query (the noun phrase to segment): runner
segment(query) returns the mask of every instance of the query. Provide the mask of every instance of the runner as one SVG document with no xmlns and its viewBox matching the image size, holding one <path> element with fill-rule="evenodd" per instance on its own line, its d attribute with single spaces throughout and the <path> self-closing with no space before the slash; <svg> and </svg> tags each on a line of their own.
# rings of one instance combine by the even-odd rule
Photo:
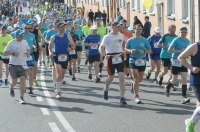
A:
<svg viewBox="0 0 200 132">
<path fill-rule="evenodd" d="M 6 74 L 5 79 L 5 85 L 8 85 L 8 81 L 9 69 L 9 64 L 8 66 L 9 62 L 9 56 L 7 56 L 3 55 L 4 48 L 5 48 L 9 41 L 13 40 L 12 36 L 8 34 L 7 33 L 7 28 L 8 27 L 4 26 L 0 29 L 2 30 L 0 36 L 0 85 L 1 87 L 3 82 L 2 79 L 2 68 L 4 63 L 5 65 L 6 70 L 5 72 L 5 76 Z"/>
<path fill-rule="evenodd" d="M 176 27 L 176 26 L 172 24 L 173 25 L 169 25 L 168 29 L 169 33 L 168 33 L 161 37 L 161 38 L 157 44 L 159 48 L 163 48 L 161 49 L 160 58 L 162 59 L 162 63 L 164 67 L 164 71 L 162 71 L 159 77 L 159 85 L 162 85 L 164 74 L 165 76 L 168 72 L 168 69 L 169 71 L 171 64 L 171 60 L 170 62 L 171 56 L 172 54 L 167 51 L 169 46 L 173 40 L 173 39 L 177 37 L 177 35 L 175 35 Z M 171 76 L 170 74 L 170 78 L 171 80 Z"/>
<path fill-rule="evenodd" d="M 106 80 L 104 90 L 104 95 L 103 95 L 105 100 L 108 100 L 108 89 L 110 85 L 113 80 L 115 72 L 115 70 L 117 70 L 119 77 L 120 95 L 120 104 L 124 105 L 127 104 L 124 96 L 125 92 L 125 83 L 124 70 L 125 62 L 124 64 L 124 59 L 126 59 L 126 55 L 123 50 L 122 44 L 124 40 L 124 35 L 119 32 L 120 28 L 119 29 L 120 24 L 117 22 L 112 22 L 112 32 L 108 34 L 105 36 L 104 37 L 101 44 L 99 48 L 100 52 L 102 55 L 106 54 L 106 65 L 108 76 L 108 77 Z M 116 48 L 113 48 L 114 47 Z"/>
<path fill-rule="evenodd" d="M 180 30 L 180 36 L 174 39 L 170 45 L 168 49 L 169 52 L 172 53 L 172 59 L 171 61 L 172 65 L 171 69 L 172 79 L 171 78 L 165 87 L 165 94 L 168 98 L 170 94 L 170 89 L 176 82 L 178 78 L 178 74 L 180 73 L 182 82 L 182 101 L 181 99 L 182 104 L 189 103 L 190 101 L 190 99 L 186 97 L 187 87 L 187 77 L 188 69 L 181 64 L 177 59 L 180 53 L 181 53 L 189 46 L 190 42 L 186 37 L 188 32 L 187 28 L 185 27 L 181 27 Z"/>
<path fill-rule="evenodd" d="M 185 49 L 179 56 L 178 59 L 181 63 L 182 65 L 191 70 L 190 77 L 190 86 L 192 87 L 195 94 L 195 96 L 197 99 L 197 106 L 192 115 L 191 118 L 185 120 L 186 130 L 186 132 L 194 132 L 194 128 L 197 123 L 200 119 L 200 62 L 200 40 L 199 42 L 192 44 Z M 190 64 L 185 60 L 189 57 L 191 57 L 191 64 Z"/>
<path fill-rule="evenodd" d="M 150 36 L 148 39 L 149 42 L 151 46 L 152 53 L 150 54 L 149 55 L 150 70 L 148 72 L 146 77 L 147 81 L 150 77 L 152 72 L 154 71 L 155 67 L 156 67 L 155 75 L 153 80 L 158 84 L 158 82 L 157 78 L 160 72 L 160 68 L 161 62 L 160 56 L 161 48 L 160 49 L 157 45 L 157 43 L 161 38 L 161 31 L 159 27 L 156 27 L 154 31 L 154 35 Z"/>
<path fill-rule="evenodd" d="M 66 34 L 65 33 L 65 23 L 61 23 L 61 22 L 57 24 L 58 32 L 59 33 L 51 37 L 49 45 L 49 49 L 50 57 L 54 57 L 56 73 L 56 98 L 60 98 L 61 96 L 60 87 L 61 89 L 61 82 L 64 77 L 66 70 L 67 66 L 68 54 L 69 54 L 68 52 L 72 50 L 72 48 L 75 48 L 73 40 L 71 36 Z M 52 52 L 52 47 L 54 43 L 54 49 Z M 69 47 L 69 43 L 71 46 L 71 48 L 70 49 Z"/>
<path fill-rule="evenodd" d="M 28 70 L 29 80 L 29 94 L 33 94 L 33 89 L 32 85 L 33 87 L 34 73 L 34 67 L 35 63 L 34 56 L 34 50 L 36 53 L 37 49 L 36 44 L 35 35 L 29 32 L 30 28 L 31 28 L 33 27 L 29 24 L 25 24 L 24 27 L 24 34 L 23 39 L 27 41 L 30 49 L 30 56 L 28 56 L 26 60 L 27 60 L 27 64 L 29 68 Z"/>
<path fill-rule="evenodd" d="M 25 103 L 24 99 L 24 95 L 26 87 L 26 83 L 27 71 L 28 68 L 26 62 L 27 55 L 28 57 L 30 53 L 30 49 L 26 40 L 23 40 L 23 31 L 19 29 L 16 32 L 15 37 L 16 35 L 16 39 L 13 40 L 9 42 L 4 51 L 5 56 L 6 55 L 10 55 L 10 65 L 9 67 L 10 71 L 10 75 L 12 79 L 9 86 L 10 90 L 10 94 L 13 98 L 15 96 L 14 87 L 16 85 L 18 77 L 19 79 L 20 77 L 20 96 L 19 103 L 23 104 Z"/>
<path fill-rule="evenodd" d="M 125 50 L 130 53 L 129 65 L 131 70 L 132 76 L 134 80 L 135 81 L 131 81 L 131 92 L 134 93 L 135 91 L 135 103 L 139 104 L 142 103 L 141 99 L 139 96 L 138 92 L 139 88 L 139 84 L 142 80 L 144 75 L 144 72 L 146 68 L 146 54 L 151 53 L 151 47 L 147 39 L 143 37 L 142 36 L 142 27 L 140 24 L 136 24 L 138 25 L 135 25 L 135 32 L 136 36 L 129 39 L 126 44 L 126 48 Z"/>
<path fill-rule="evenodd" d="M 91 70 L 94 62 L 95 65 L 95 83 L 101 82 L 100 81 L 100 79 L 98 73 L 99 73 L 99 69 L 100 55 L 98 48 L 100 43 L 100 40 L 101 38 L 99 34 L 97 34 L 97 29 L 99 28 L 95 25 L 91 28 L 92 30 L 92 34 L 87 35 L 85 38 L 84 42 L 84 46 L 88 46 L 88 62 L 89 60 L 88 69 L 88 78 L 91 79 L 92 79 L 92 74 Z"/>
</svg>

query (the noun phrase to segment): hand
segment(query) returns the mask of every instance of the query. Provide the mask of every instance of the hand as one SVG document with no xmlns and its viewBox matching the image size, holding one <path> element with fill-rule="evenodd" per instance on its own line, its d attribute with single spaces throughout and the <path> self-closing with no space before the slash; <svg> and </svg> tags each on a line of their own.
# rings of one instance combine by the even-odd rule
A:
<svg viewBox="0 0 200 132">
<path fill-rule="evenodd" d="M 18 52 L 14 52 L 14 56 L 18 57 L 20 53 Z"/>
<path fill-rule="evenodd" d="M 146 52 L 143 50 L 138 50 L 139 54 L 144 54 Z"/>
<path fill-rule="evenodd" d="M 67 50 L 69 52 L 73 49 L 70 47 L 68 47 Z"/>
<path fill-rule="evenodd" d="M 132 54 L 135 54 L 136 50 L 134 49 L 130 50 L 131 55 Z"/>
<path fill-rule="evenodd" d="M 105 58 L 108 59 L 110 58 L 110 55 L 106 55 Z"/>
<path fill-rule="evenodd" d="M 53 57 L 53 53 L 51 52 L 50 51 L 49 58 L 52 58 Z"/>
<path fill-rule="evenodd" d="M 200 68 L 196 67 L 193 67 L 192 70 L 193 73 L 198 73 L 200 70 Z"/>
</svg>

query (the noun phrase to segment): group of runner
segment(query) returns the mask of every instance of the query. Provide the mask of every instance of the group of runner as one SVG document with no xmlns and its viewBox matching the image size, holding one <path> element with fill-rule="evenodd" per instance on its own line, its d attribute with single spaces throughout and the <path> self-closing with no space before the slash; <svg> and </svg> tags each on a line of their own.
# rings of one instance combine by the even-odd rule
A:
<svg viewBox="0 0 200 132">
<path fill-rule="evenodd" d="M 162 85 L 164 76 L 171 70 L 170 77 L 165 87 L 164 85 L 164 92 L 167 97 L 170 97 L 171 88 L 174 92 L 176 90 L 175 85 L 179 75 L 181 75 L 182 93 L 181 103 L 184 104 L 191 102 L 186 93 L 188 89 L 187 83 L 188 77 L 188 69 L 191 69 L 190 83 L 198 100 L 197 107 L 191 119 L 186 120 L 187 131 L 194 130 L 194 126 L 197 122 L 199 118 L 200 110 L 199 106 L 200 96 L 199 84 L 200 80 L 199 63 L 199 42 L 190 45 L 190 40 L 187 39 L 188 29 L 184 26 L 179 28 L 179 35 L 175 34 L 176 30 L 176 26 L 172 24 L 168 28 L 168 33 L 161 35 L 161 30 L 158 26 L 154 30 L 154 34 L 147 38 L 142 37 L 142 26 L 139 24 L 134 27 L 127 28 L 126 20 L 122 20 L 119 22 L 112 22 L 110 32 L 107 31 L 106 27 L 102 24 L 102 20 L 98 17 L 93 21 L 83 17 L 80 17 L 76 19 L 70 17 L 65 20 L 63 19 L 54 19 L 43 17 L 40 22 L 33 18 L 29 18 L 26 22 L 22 22 L 23 16 L 20 16 L 17 23 L 13 24 L 9 22 L 4 24 L 1 28 L 0 43 L 0 85 L 4 84 L 9 86 L 10 90 L 10 94 L 13 98 L 15 94 L 14 88 L 17 82 L 17 79 L 20 78 L 20 96 L 19 103 L 24 104 L 24 95 L 27 89 L 26 82 L 27 77 L 29 81 L 28 93 L 33 95 L 33 85 L 37 85 L 37 80 L 38 66 L 44 65 L 49 66 L 52 70 L 52 78 L 57 99 L 61 97 L 61 86 L 67 82 L 64 79 L 67 69 L 74 82 L 81 71 L 81 65 L 82 53 L 85 53 L 86 60 L 84 65 L 88 65 L 88 79 L 92 79 L 94 76 L 94 82 L 99 84 L 104 64 L 104 61 L 108 76 L 103 91 L 103 99 L 108 100 L 109 98 L 108 93 L 110 84 L 112 83 L 115 73 L 118 73 L 120 93 L 119 101 L 121 105 L 126 105 L 125 92 L 125 74 L 131 80 L 130 85 L 130 90 L 132 94 L 135 94 L 135 103 L 139 104 L 143 103 L 139 94 L 139 86 L 143 79 L 146 68 L 146 55 L 148 53 L 150 68 L 146 75 L 147 80 L 151 78 L 151 74 L 155 71 L 153 79 L 157 85 Z M 5 65 L 5 82 L 2 78 L 2 69 L 4 63 Z M 191 55 L 191 65 L 185 59 Z M 9 84 L 8 78 L 9 73 L 12 79 Z M 92 68 L 96 67 L 93 75 Z M 163 67 L 163 71 L 161 71 L 161 64 Z"/>
</svg>

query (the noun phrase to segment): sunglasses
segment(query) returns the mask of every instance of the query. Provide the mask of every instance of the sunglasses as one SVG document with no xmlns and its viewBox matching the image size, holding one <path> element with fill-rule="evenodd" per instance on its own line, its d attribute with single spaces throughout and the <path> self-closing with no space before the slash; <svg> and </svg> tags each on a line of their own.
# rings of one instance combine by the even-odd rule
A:
<svg viewBox="0 0 200 132">
<path fill-rule="evenodd" d="M 180 32 L 183 33 L 188 33 L 186 32 Z"/>
<path fill-rule="evenodd" d="M 27 29 L 34 29 L 32 28 L 24 28 Z"/>
</svg>

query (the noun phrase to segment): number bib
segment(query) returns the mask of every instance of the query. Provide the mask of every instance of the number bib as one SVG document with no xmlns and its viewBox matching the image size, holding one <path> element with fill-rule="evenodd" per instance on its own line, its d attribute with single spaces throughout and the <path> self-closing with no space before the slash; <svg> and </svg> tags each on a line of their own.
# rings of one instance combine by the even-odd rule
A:
<svg viewBox="0 0 200 132">
<path fill-rule="evenodd" d="M 9 56 L 1 55 L 1 58 L 4 59 L 9 59 L 11 57 Z"/>
<path fill-rule="evenodd" d="M 69 55 L 72 55 L 76 54 L 75 50 L 73 50 L 69 52 Z"/>
<path fill-rule="evenodd" d="M 135 61 L 135 65 L 138 66 L 145 66 L 145 61 L 142 59 L 136 59 Z"/>
<path fill-rule="evenodd" d="M 156 42 L 154 42 L 154 48 L 159 48 Z"/>
<path fill-rule="evenodd" d="M 67 55 L 65 54 L 63 55 L 59 55 L 58 57 L 58 61 L 61 62 L 67 61 Z"/>
<path fill-rule="evenodd" d="M 91 45 L 91 49 L 98 49 L 98 45 L 96 44 L 92 46 Z"/>
<path fill-rule="evenodd" d="M 27 61 L 32 61 L 33 59 L 34 58 L 30 55 L 31 56 L 27 56 Z"/>
<path fill-rule="evenodd" d="M 172 59 L 172 66 L 178 67 L 182 67 L 182 64 L 176 59 Z"/>
<path fill-rule="evenodd" d="M 121 56 L 115 56 L 117 57 L 112 57 L 112 64 L 118 64 L 123 62 Z"/>
</svg>

